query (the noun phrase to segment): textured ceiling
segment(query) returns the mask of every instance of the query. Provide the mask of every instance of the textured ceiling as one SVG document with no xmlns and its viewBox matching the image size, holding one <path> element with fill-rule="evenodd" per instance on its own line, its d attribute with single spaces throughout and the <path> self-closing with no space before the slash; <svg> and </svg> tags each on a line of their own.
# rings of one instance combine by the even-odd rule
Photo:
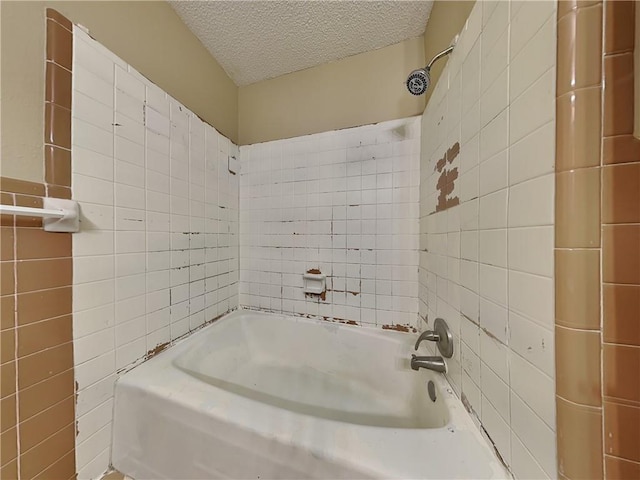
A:
<svg viewBox="0 0 640 480">
<path fill-rule="evenodd" d="M 170 1 L 171 6 L 216 59 L 235 83 L 240 86 L 311 67 L 359 53 L 384 47 L 423 34 L 434 0 L 410 1 L 390 1 L 350 0 L 328 1 L 314 0 L 298 1 L 268 0 L 258 1 L 238 0 L 232 1 L 211 0 L 207 1 Z"/>
</svg>

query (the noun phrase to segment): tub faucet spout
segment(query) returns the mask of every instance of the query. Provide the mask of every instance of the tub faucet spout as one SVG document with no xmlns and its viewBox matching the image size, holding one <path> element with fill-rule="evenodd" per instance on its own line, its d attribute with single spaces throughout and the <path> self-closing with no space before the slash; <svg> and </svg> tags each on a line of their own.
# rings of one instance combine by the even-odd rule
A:
<svg viewBox="0 0 640 480">
<path fill-rule="evenodd" d="M 424 368 L 438 372 L 442 373 L 446 373 L 446 364 L 441 356 L 417 356 L 414 354 L 412 354 L 411 363 L 411 368 L 416 371 L 420 368 Z"/>
</svg>

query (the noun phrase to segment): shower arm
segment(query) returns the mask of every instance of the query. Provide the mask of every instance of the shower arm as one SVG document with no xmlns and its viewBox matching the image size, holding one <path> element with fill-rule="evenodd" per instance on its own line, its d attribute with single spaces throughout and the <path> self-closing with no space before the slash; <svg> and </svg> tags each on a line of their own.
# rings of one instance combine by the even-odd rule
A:
<svg viewBox="0 0 640 480">
<path fill-rule="evenodd" d="M 434 62 L 436 61 L 442 57 L 452 52 L 455 46 L 456 45 L 451 45 L 446 49 L 435 55 L 429 63 L 426 68 L 430 69 Z"/>
</svg>

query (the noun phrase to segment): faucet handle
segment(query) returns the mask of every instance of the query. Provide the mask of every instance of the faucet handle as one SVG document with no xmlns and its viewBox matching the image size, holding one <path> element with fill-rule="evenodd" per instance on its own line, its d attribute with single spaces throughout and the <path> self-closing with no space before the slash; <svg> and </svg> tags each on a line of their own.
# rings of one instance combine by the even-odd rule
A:
<svg viewBox="0 0 640 480">
<path fill-rule="evenodd" d="M 436 331 L 428 330 L 429 331 L 424 331 L 418 338 L 415 345 L 415 350 L 417 351 L 420 344 L 423 340 L 433 341 L 434 342 L 438 342 L 440 339 L 440 335 Z"/>
<path fill-rule="evenodd" d="M 433 331 L 429 330 L 422 333 L 417 340 L 415 346 L 415 350 L 418 350 L 419 345 L 423 340 L 427 340 L 436 342 L 440 353 L 446 358 L 451 358 L 453 354 L 453 337 L 445 321 L 441 318 L 436 318 Z"/>
</svg>

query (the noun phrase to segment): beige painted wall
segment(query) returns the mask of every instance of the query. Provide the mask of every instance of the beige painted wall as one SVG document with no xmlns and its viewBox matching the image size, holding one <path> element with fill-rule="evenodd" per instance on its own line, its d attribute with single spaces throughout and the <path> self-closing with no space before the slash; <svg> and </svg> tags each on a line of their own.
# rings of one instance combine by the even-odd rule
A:
<svg viewBox="0 0 640 480">
<path fill-rule="evenodd" d="M 0 78 L 1 98 L 2 136 L 0 175 L 38 182 L 43 182 L 43 132 L 45 7 L 55 8 L 72 21 L 87 26 L 91 35 L 232 140 L 238 141 L 238 89 L 215 60 L 189 30 L 165 1 L 115 1 L 27 2 L 1 1 L 0 5 L 1 31 L 1 73 Z"/>
<path fill-rule="evenodd" d="M 424 39 L 420 36 L 385 48 L 352 56 L 347 58 L 249 85 L 239 88 L 239 144 L 249 144 L 356 126 L 421 114 L 425 106 L 424 97 L 415 97 L 408 93 L 405 86 L 406 78 L 410 71 L 424 65 Z"/>
<path fill-rule="evenodd" d="M 424 36 L 424 53 L 425 51 L 424 63 L 427 64 L 435 55 L 449 46 L 455 35 L 461 31 L 475 3 L 475 0 L 468 1 L 440 0 L 435 0 L 426 28 Z M 432 85 L 425 94 L 425 106 L 429 100 L 435 86 L 444 68 L 445 67 L 448 56 L 437 61 L 433 66 L 430 73 Z"/>
</svg>

